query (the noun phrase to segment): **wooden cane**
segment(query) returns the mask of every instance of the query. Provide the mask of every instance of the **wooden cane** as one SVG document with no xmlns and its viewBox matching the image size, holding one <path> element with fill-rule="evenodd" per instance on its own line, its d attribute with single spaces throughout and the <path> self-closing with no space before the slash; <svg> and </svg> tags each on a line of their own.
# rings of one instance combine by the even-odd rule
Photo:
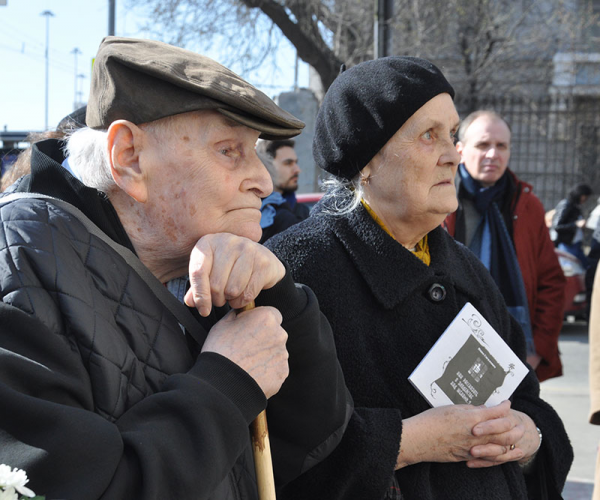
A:
<svg viewBox="0 0 600 500">
<path fill-rule="evenodd" d="M 266 410 L 263 410 L 252 423 L 250 427 L 257 482 L 259 498 L 261 500 L 276 500 L 275 487 L 272 461 L 266 414 Z M 241 312 L 253 309 L 255 305 L 253 301 L 247 305 L 237 310 L 237 312 Z"/>
</svg>

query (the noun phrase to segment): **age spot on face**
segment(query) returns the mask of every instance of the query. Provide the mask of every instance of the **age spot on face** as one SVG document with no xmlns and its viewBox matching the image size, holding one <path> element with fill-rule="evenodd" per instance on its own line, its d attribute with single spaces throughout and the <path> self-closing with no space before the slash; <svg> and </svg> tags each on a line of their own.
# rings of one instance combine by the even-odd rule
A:
<svg viewBox="0 0 600 500">
<path fill-rule="evenodd" d="M 176 242 L 177 240 L 177 234 L 176 223 L 173 217 L 169 217 L 166 221 L 166 227 L 165 229 L 166 235 L 171 241 Z"/>
</svg>

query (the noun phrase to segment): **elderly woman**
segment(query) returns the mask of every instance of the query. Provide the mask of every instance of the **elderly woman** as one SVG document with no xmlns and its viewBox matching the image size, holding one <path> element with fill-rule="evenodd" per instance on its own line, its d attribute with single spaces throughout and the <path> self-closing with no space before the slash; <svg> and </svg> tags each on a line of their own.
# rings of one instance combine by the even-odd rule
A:
<svg viewBox="0 0 600 500">
<path fill-rule="evenodd" d="M 286 491 L 282 498 L 314 498 L 375 500 L 385 498 L 415 500 L 559 498 L 574 455 L 560 418 L 539 396 L 539 384 L 531 371 L 510 399 L 492 408 L 457 405 L 432 408 L 407 379 L 467 301 L 473 304 L 523 361 L 526 354 L 523 333 L 508 313 L 503 300 L 489 273 L 469 250 L 453 241 L 440 226 L 447 214 L 458 208 L 453 180 L 460 160 L 453 142 L 459 119 L 453 103 L 454 90 L 438 69 L 426 60 L 407 57 L 390 57 L 362 63 L 341 74 L 329 89 L 318 115 L 313 152 L 318 165 L 336 178 L 314 216 L 267 241 L 267 246 L 288 263 L 295 279 L 312 287 L 333 328 L 338 353 L 356 409 L 340 446 L 328 459 Z M 327 496 L 312 495 L 313 488 L 323 488 Z"/>
</svg>

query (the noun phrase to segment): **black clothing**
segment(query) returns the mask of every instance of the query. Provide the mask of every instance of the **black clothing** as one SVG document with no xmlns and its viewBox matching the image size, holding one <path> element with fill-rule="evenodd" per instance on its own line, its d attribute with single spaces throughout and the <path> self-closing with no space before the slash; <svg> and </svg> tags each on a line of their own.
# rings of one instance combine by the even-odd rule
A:
<svg viewBox="0 0 600 500">
<path fill-rule="evenodd" d="M 340 445 L 328 458 L 283 491 L 282 499 L 328 498 L 333 499 L 376 500 L 390 494 L 392 476 L 396 478 L 404 500 L 463 500 L 467 499 L 514 500 L 539 497 L 534 493 L 527 494 L 526 481 L 520 466 L 515 462 L 484 469 L 468 469 L 464 463 L 417 463 L 393 473 L 402 435 L 402 420 L 428 410 L 429 404 L 408 381 L 409 376 L 467 301 L 473 304 L 520 357 L 525 360 L 525 345 L 522 331 L 509 314 L 494 282 L 482 263 L 464 246 L 456 242 L 440 227 L 430 232 L 428 237 L 431 265 L 427 266 L 383 231 L 362 206 L 344 216 L 317 213 L 318 205 L 309 219 L 272 238 L 265 245 L 288 262 L 294 278 L 312 288 L 333 328 L 338 354 L 356 409 Z M 561 420 L 552 408 L 539 398 L 539 383 L 531 371 L 511 398 L 513 408 L 527 413 L 542 430 L 544 439 L 535 463 L 546 463 L 549 489 L 561 492 L 574 456 Z M 439 287 L 445 287 L 445 296 L 439 301 Z M 320 496 L 315 492 L 324 487 L 327 495 Z"/>
<path fill-rule="evenodd" d="M 201 346 L 190 349 L 191 339 L 143 281 L 109 246 L 89 233 L 77 219 L 46 200 L 19 200 L 0 206 L 0 401 L 0 462 L 26 470 L 33 490 L 49 499 L 185 499 L 256 500 L 257 494 L 248 425 L 267 404 L 266 396 L 250 375 L 225 357 L 208 351 L 195 356 Z M 256 305 L 272 305 L 282 312 L 283 326 L 289 334 L 290 374 L 278 394 L 267 402 L 276 483 L 279 488 L 328 455 L 338 442 L 352 410 L 337 359 L 329 325 L 320 312 L 314 295 L 307 287 L 295 285 L 288 273 L 281 282 L 257 296 Z M 34 189 L 72 202 L 119 243 L 131 245 L 107 197 L 82 186 L 59 165 L 62 160 L 58 141 L 46 141 L 33 146 L 31 175 L 22 179 L 15 189 L 25 191 Z M 203 323 L 208 329 L 218 318 L 216 313 Z"/>
<path fill-rule="evenodd" d="M 580 218 L 582 214 L 580 206 L 567 199 L 563 199 L 557 204 L 553 218 L 552 227 L 557 232 L 556 244 L 563 243 L 569 245 L 573 243 L 573 239 L 576 233 L 577 229 L 576 221 Z"/>
<path fill-rule="evenodd" d="M 309 217 L 309 208 L 301 203 L 296 203 L 293 209 L 287 202 L 277 205 L 272 205 L 276 213 L 273 222 L 270 226 L 263 228 L 262 236 L 259 243 L 263 243 L 271 237 L 304 220 Z"/>
</svg>

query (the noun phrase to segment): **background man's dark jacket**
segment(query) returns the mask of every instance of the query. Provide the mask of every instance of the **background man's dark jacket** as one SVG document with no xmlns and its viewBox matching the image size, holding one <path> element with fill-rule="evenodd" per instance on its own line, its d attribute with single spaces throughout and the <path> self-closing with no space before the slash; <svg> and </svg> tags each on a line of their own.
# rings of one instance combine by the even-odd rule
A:
<svg viewBox="0 0 600 500">
<path fill-rule="evenodd" d="M 270 226 L 264 228 L 260 242 L 263 243 L 269 238 L 306 219 L 309 215 L 309 208 L 301 203 L 296 202 L 294 209 L 286 202 L 278 205 L 272 205 L 276 212 L 273 222 Z"/>
<path fill-rule="evenodd" d="M 89 233 L 77 219 L 47 201 L 18 200 L 0 207 L 0 402 L 0 462 L 27 470 L 31 489 L 49 499 L 218 499 L 257 499 L 248 425 L 267 404 L 263 391 L 245 371 L 217 353 L 202 353 L 139 276 L 109 246 Z M 283 326 L 289 334 L 290 374 L 279 393 L 268 401 L 268 412 L 277 486 L 281 487 L 329 454 L 337 443 L 352 410 L 337 359 L 329 325 L 319 310 L 314 294 L 306 287 L 295 285 L 288 273 L 278 285 L 259 294 L 256 306 L 271 305 L 283 312 Z M 45 141 L 33 147 L 32 174 L 21 181 L 18 190 L 48 193 L 76 205 L 116 241 L 131 248 L 130 242 L 110 202 L 103 194 L 82 185 L 61 167 L 60 142 Z M 206 331 L 219 319 L 216 311 L 202 323 Z"/>
</svg>

